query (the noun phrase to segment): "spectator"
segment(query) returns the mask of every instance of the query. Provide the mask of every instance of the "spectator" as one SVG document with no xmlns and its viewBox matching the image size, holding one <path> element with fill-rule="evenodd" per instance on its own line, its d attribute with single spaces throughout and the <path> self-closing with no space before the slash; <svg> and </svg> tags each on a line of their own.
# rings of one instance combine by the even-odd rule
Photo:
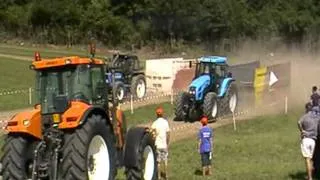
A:
<svg viewBox="0 0 320 180">
<path fill-rule="evenodd" d="M 308 102 L 305 106 L 305 113 L 307 113 L 311 111 L 313 106 L 312 107 L 312 103 Z"/>
<path fill-rule="evenodd" d="M 206 174 L 211 175 L 211 162 L 212 156 L 213 138 L 213 130 L 209 127 L 207 126 L 208 122 L 207 116 L 206 118 L 204 115 L 201 120 L 200 119 L 202 126 L 199 132 L 198 137 L 199 140 L 198 145 L 198 151 L 200 154 L 201 155 L 202 171 L 203 176 L 208 175 Z"/>
<path fill-rule="evenodd" d="M 312 108 L 312 110 L 305 114 L 299 119 L 298 123 L 298 127 L 301 133 L 301 149 L 302 155 L 305 159 L 306 165 L 306 169 L 308 176 L 308 180 L 312 180 L 313 162 L 313 156 L 315 147 L 315 143 L 317 139 L 318 132 L 319 114 L 320 111 L 318 106 Z"/>
<path fill-rule="evenodd" d="M 161 169 L 161 164 L 164 163 L 165 178 L 168 179 L 168 167 L 167 169 L 168 163 L 168 151 L 170 135 L 170 130 L 168 120 L 163 117 L 164 111 L 160 106 L 156 110 L 157 119 L 154 121 L 151 127 L 155 137 L 155 143 L 157 151 L 158 174 L 158 179 L 161 179 L 161 172 L 160 167 Z"/>
<path fill-rule="evenodd" d="M 312 93 L 310 97 L 313 108 L 315 106 L 317 106 L 319 105 L 320 95 L 318 94 L 318 90 L 316 86 L 313 86 L 312 89 Z"/>
<path fill-rule="evenodd" d="M 320 170 L 320 166 L 319 168 L 320 164 L 320 119 L 318 125 L 317 139 L 315 143 L 315 148 L 313 156 L 313 164 L 314 170 L 313 174 L 316 176 L 319 176 Z M 320 117 L 320 112 L 319 114 L 319 119 Z"/>
</svg>

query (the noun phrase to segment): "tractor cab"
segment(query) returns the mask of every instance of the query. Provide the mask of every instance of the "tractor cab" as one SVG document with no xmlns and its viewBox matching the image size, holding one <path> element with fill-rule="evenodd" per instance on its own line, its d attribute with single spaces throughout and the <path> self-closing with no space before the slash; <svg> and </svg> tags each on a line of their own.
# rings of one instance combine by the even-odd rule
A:
<svg viewBox="0 0 320 180">
<path fill-rule="evenodd" d="M 230 75 L 232 74 L 228 73 L 228 65 L 226 62 L 227 58 L 226 57 L 214 56 L 204 56 L 200 58 L 199 58 L 197 64 L 196 62 L 195 76 L 192 82 L 189 87 L 190 88 L 195 90 L 202 91 L 205 89 L 208 89 L 204 91 L 207 91 L 218 92 L 220 85 L 224 78 L 232 76 Z M 199 99 L 201 99 L 200 96 Z"/>
<path fill-rule="evenodd" d="M 36 92 L 41 110 L 41 114 L 45 115 L 58 113 L 59 114 L 64 113 L 70 106 L 71 102 L 81 102 L 90 105 L 98 105 L 107 109 L 106 87 L 104 81 L 104 65 L 103 61 L 77 57 L 76 55 L 72 57 L 67 57 L 52 59 L 42 59 L 38 58 L 32 63 L 31 68 L 36 71 Z"/>
<path fill-rule="evenodd" d="M 202 75 L 210 75 L 210 77 L 214 79 L 218 79 L 224 77 L 227 73 L 227 68 L 228 66 L 226 62 L 227 57 L 211 56 L 204 56 L 206 57 L 201 57 L 198 61 L 198 62 L 196 66 L 195 78 L 196 78 Z"/>
<path fill-rule="evenodd" d="M 114 54 L 111 61 L 110 68 L 115 69 L 120 69 L 131 70 L 135 71 L 136 70 L 140 70 L 142 69 L 140 65 L 138 57 L 134 55 L 118 54 Z"/>
</svg>

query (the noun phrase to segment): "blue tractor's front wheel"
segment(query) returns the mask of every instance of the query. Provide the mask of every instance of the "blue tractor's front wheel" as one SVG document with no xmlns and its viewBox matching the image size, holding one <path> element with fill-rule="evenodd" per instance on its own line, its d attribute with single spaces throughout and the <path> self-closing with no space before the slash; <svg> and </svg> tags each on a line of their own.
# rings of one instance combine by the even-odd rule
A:
<svg viewBox="0 0 320 180">
<path fill-rule="evenodd" d="M 175 120 L 185 121 L 187 119 L 188 113 L 189 96 L 186 92 L 180 92 L 177 97 L 176 101 L 175 102 L 175 116 L 176 116 Z"/>
<path fill-rule="evenodd" d="M 212 92 L 210 92 L 205 95 L 203 106 L 203 110 L 204 114 L 208 117 L 210 123 L 211 122 L 215 122 L 219 114 L 219 111 L 217 97 L 216 93 Z"/>
</svg>

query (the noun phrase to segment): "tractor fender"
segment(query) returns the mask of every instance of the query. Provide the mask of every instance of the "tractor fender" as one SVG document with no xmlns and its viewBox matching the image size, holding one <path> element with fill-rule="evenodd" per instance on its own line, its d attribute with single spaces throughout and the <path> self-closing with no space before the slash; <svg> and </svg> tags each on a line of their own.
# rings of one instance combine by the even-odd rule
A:
<svg viewBox="0 0 320 180">
<path fill-rule="evenodd" d="M 9 133 L 13 134 L 14 133 L 19 133 L 28 134 L 38 139 L 42 139 L 41 119 L 40 110 L 41 109 L 34 109 L 30 111 L 26 111 L 15 114 L 8 122 L 4 129 Z"/>
<path fill-rule="evenodd" d="M 133 127 L 135 128 L 130 128 L 126 136 L 126 140 L 124 152 L 124 163 L 125 167 L 139 167 L 139 156 L 140 156 L 139 152 L 139 148 L 141 140 L 147 131 L 147 128 L 143 127 Z"/>
<path fill-rule="evenodd" d="M 219 89 L 219 92 L 218 97 L 223 97 L 226 93 L 228 89 L 230 84 L 236 80 L 233 78 L 228 77 L 228 78 L 223 79 L 223 80 Z"/>
<path fill-rule="evenodd" d="M 112 123 L 111 123 L 107 113 L 106 112 L 103 108 L 97 106 L 93 106 L 89 108 L 84 112 L 84 113 L 81 118 L 79 122 L 79 126 L 80 126 L 86 122 L 88 118 L 91 114 L 99 114 L 103 117 L 105 117 L 107 125 L 111 125 L 112 128 Z"/>
<path fill-rule="evenodd" d="M 107 124 L 111 124 L 110 119 L 108 116 L 108 115 L 105 110 L 101 107 L 99 106 L 95 106 L 89 105 L 85 103 L 81 102 L 71 102 L 71 106 L 70 107 L 62 116 L 62 120 L 59 124 L 59 129 L 65 129 L 76 128 L 79 126 L 80 126 L 85 123 L 90 115 L 94 113 L 95 114 L 99 114 L 106 118 L 106 122 Z"/>
</svg>

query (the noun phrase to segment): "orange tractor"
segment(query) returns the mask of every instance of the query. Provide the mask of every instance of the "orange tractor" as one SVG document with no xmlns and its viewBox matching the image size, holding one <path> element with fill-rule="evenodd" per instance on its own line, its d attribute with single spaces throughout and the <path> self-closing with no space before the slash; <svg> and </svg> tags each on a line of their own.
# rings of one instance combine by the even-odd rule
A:
<svg viewBox="0 0 320 180">
<path fill-rule="evenodd" d="M 94 52 L 91 52 L 92 56 L 88 58 L 82 58 L 75 56 L 50 59 L 41 59 L 39 52 L 35 54 L 35 59 L 30 67 L 36 72 L 36 84 L 35 91 L 39 100 L 32 110 L 18 113 L 11 118 L 5 128 L 7 132 L 1 161 L 2 166 L 1 173 L 4 180 L 17 180 L 28 179 L 37 180 L 41 179 L 50 180 L 115 180 L 117 169 L 124 166 L 127 179 L 133 180 L 138 179 L 152 180 L 156 178 L 157 170 L 154 140 L 146 127 L 133 127 L 126 132 L 124 115 L 122 111 L 118 109 L 113 97 L 108 98 L 105 80 L 105 61 L 94 58 Z"/>
</svg>

